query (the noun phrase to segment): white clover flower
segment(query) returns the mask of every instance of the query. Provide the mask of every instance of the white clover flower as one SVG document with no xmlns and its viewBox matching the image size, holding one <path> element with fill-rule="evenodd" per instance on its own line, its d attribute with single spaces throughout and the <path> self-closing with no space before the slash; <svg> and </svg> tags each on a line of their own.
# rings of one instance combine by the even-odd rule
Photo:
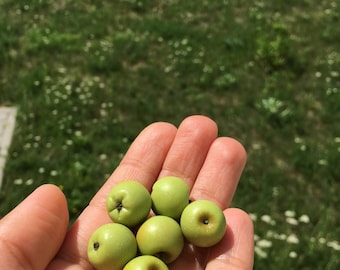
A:
<svg viewBox="0 0 340 270">
<path fill-rule="evenodd" d="M 319 165 L 324 166 L 328 164 L 328 161 L 324 159 L 320 159 L 318 162 Z"/>
<path fill-rule="evenodd" d="M 73 141 L 68 139 L 67 141 L 66 139 L 66 145 L 71 146 L 73 143 Z"/>
<path fill-rule="evenodd" d="M 297 244 L 299 243 L 299 239 L 298 238 L 295 234 L 292 234 L 288 236 L 286 240 L 288 243 Z"/>
<path fill-rule="evenodd" d="M 72 90 L 72 85 L 68 84 L 65 86 L 65 90 L 69 92 Z"/>
<path fill-rule="evenodd" d="M 279 240 L 286 240 L 287 239 L 287 235 L 282 233 L 278 235 L 277 238 Z"/>
<path fill-rule="evenodd" d="M 334 250 L 339 251 L 340 249 L 340 244 L 336 241 L 331 241 L 327 243 L 327 246 L 334 249 Z"/>
<path fill-rule="evenodd" d="M 287 223 L 291 225 L 298 225 L 299 223 L 300 222 L 296 219 L 292 217 L 287 217 L 286 220 Z"/>
<path fill-rule="evenodd" d="M 254 150 L 258 150 L 261 149 L 261 144 L 259 143 L 253 143 L 252 146 Z"/>
<path fill-rule="evenodd" d="M 330 74 L 332 77 L 339 77 L 339 72 L 337 71 L 331 71 Z"/>
<path fill-rule="evenodd" d="M 308 215 L 304 214 L 299 217 L 299 221 L 303 223 L 309 223 L 310 221 L 310 219 Z"/>
<path fill-rule="evenodd" d="M 25 185 L 30 186 L 28 185 L 32 185 L 34 181 L 32 180 L 34 179 L 28 179 L 27 181 L 26 179 Z"/>
<path fill-rule="evenodd" d="M 266 252 L 259 247 L 257 246 L 255 246 L 254 250 L 256 255 L 261 258 L 267 258 L 268 256 L 267 252 Z"/>
<path fill-rule="evenodd" d="M 75 136 L 78 137 L 82 136 L 82 132 L 80 130 L 76 130 L 74 133 Z"/>
<path fill-rule="evenodd" d="M 266 232 L 266 236 L 270 238 L 275 238 L 276 234 L 277 233 L 271 230 L 269 230 Z"/>
<path fill-rule="evenodd" d="M 102 109 L 100 109 L 99 112 L 101 117 L 106 117 L 108 114 L 106 110 Z"/>
<path fill-rule="evenodd" d="M 292 258 L 296 258 L 297 257 L 297 253 L 295 251 L 291 251 L 290 253 L 289 251 L 289 257 Z"/>
<path fill-rule="evenodd" d="M 166 66 L 168 67 L 165 67 L 164 71 L 165 73 L 169 73 L 172 69 L 172 67 L 170 66 Z"/>
<path fill-rule="evenodd" d="M 60 67 L 59 69 L 58 67 L 58 72 L 62 74 L 64 74 L 66 72 L 66 68 L 64 67 Z"/>
<path fill-rule="evenodd" d="M 279 194 L 279 188 L 277 187 L 273 187 L 272 191 L 272 195 L 275 197 L 277 197 Z"/>
<path fill-rule="evenodd" d="M 20 185 L 23 184 L 23 180 L 21 179 L 16 179 L 12 182 L 16 185 Z"/>
<path fill-rule="evenodd" d="M 290 210 L 286 210 L 284 213 L 285 216 L 288 217 L 295 217 L 296 214 L 295 211 Z"/>
<path fill-rule="evenodd" d="M 56 170 L 52 170 L 50 173 L 51 176 L 55 176 L 59 174 L 58 173 Z"/>
<path fill-rule="evenodd" d="M 294 140 L 295 143 L 299 144 L 303 142 L 303 140 L 299 137 L 295 137 Z"/>
<path fill-rule="evenodd" d="M 315 75 L 316 78 L 320 78 L 322 75 L 322 73 L 320 72 L 316 72 Z"/>
<path fill-rule="evenodd" d="M 256 244 L 258 246 L 262 248 L 268 248 L 272 247 L 272 242 L 268 240 L 264 239 L 259 240 Z"/>
<path fill-rule="evenodd" d="M 24 145 L 24 149 L 30 149 L 31 147 L 31 143 L 27 143 Z"/>
<path fill-rule="evenodd" d="M 326 243 L 326 239 L 324 237 L 320 237 L 318 240 L 320 244 L 325 244 Z"/>
<path fill-rule="evenodd" d="M 275 221 L 268 215 L 262 215 L 261 218 L 262 221 L 271 225 L 275 225 Z"/>
<path fill-rule="evenodd" d="M 107 159 L 107 155 L 103 153 L 104 154 L 100 154 L 99 159 L 102 160 L 102 161 Z"/>
<path fill-rule="evenodd" d="M 254 213 L 249 213 L 249 217 L 253 220 L 251 221 L 256 221 L 257 219 L 257 215 Z"/>
</svg>

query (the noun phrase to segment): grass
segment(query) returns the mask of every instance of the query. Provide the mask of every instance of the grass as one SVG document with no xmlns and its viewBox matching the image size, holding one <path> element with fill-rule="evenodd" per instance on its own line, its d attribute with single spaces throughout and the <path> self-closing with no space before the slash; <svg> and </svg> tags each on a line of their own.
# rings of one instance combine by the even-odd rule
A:
<svg viewBox="0 0 340 270">
<path fill-rule="evenodd" d="M 256 252 L 254 269 L 336 269 L 340 265 L 339 254 L 340 219 L 338 210 L 340 189 L 339 155 L 340 147 L 339 113 L 340 61 L 340 2 L 324 0 L 284 1 L 278 4 L 267 1 L 201 1 L 150 1 L 146 0 L 96 1 L 23 1 L 0 0 L 0 24 L 0 105 L 17 106 L 19 110 L 16 129 L 5 172 L 4 184 L 0 194 L 0 216 L 4 215 L 41 183 L 53 183 L 60 186 L 67 196 L 72 220 L 81 212 L 96 191 L 115 167 L 139 131 L 148 124 L 157 121 L 169 121 L 177 125 L 185 117 L 192 114 L 204 114 L 213 118 L 219 124 L 220 134 L 237 138 L 248 150 L 248 162 L 232 205 L 247 210 L 254 219 Z"/>
</svg>

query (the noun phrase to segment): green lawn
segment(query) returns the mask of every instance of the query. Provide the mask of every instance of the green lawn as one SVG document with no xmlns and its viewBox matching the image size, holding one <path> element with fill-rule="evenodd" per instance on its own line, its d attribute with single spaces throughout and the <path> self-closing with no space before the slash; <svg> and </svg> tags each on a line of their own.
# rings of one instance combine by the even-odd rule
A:
<svg viewBox="0 0 340 270">
<path fill-rule="evenodd" d="M 19 110 L 14 138 L 6 168 L 3 186 L 0 192 L 0 216 L 6 214 L 35 188 L 43 183 L 59 184 L 67 196 L 72 220 L 78 215 L 115 167 L 135 137 L 147 124 L 157 121 L 169 121 L 177 125 L 185 117 L 192 114 L 204 114 L 216 120 L 220 128 L 220 134 L 236 138 L 247 148 L 248 162 L 232 205 L 249 211 L 254 219 L 256 254 L 254 269 L 337 269 L 340 265 L 340 198 L 340 124 L 340 2 L 327 0 L 277 1 L 174 1 L 129 0 L 111 1 L 80 0 L 44 1 L 0 0 L 0 105 L 17 106 Z"/>
</svg>

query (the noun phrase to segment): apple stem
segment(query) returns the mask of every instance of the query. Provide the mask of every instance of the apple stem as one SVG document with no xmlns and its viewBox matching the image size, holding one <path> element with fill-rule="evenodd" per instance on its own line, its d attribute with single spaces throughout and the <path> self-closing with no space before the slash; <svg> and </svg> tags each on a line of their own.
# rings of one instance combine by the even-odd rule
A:
<svg viewBox="0 0 340 270">
<path fill-rule="evenodd" d="M 116 208 L 118 211 L 119 212 L 122 210 L 123 206 L 122 202 L 118 202 L 120 203 L 117 203 Z"/>
<path fill-rule="evenodd" d="M 93 245 L 94 250 L 97 251 L 99 248 L 100 244 L 97 242 L 96 241 Z"/>
<path fill-rule="evenodd" d="M 203 224 L 208 225 L 209 224 L 209 220 L 207 219 L 203 219 Z"/>
</svg>

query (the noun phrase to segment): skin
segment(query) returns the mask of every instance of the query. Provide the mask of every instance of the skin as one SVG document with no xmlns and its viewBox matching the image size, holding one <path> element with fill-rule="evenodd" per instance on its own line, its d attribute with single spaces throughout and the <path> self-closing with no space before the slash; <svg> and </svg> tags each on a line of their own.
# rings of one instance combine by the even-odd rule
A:
<svg viewBox="0 0 340 270">
<path fill-rule="evenodd" d="M 190 186 L 192 199 L 206 199 L 211 200 L 218 204 L 224 211 L 228 224 L 227 232 L 221 242 L 209 250 L 197 248 L 187 245 L 179 258 L 170 265 L 170 269 L 204 269 L 208 270 L 231 269 L 253 270 L 254 247 L 253 238 L 253 225 L 249 216 L 242 210 L 228 207 L 231 201 L 241 174 L 246 162 L 246 153 L 242 145 L 234 139 L 226 137 L 217 137 L 217 126 L 215 122 L 205 116 L 190 116 L 182 121 L 178 128 L 168 123 L 161 122 L 153 123 L 142 131 L 131 146 L 122 161 L 77 220 L 68 231 L 68 213 L 66 200 L 60 189 L 52 185 L 44 185 L 38 188 L 11 212 L 0 220 L 0 265 L 5 269 L 89 270 L 93 268 L 87 260 L 87 242 L 94 230 L 103 224 L 110 222 L 105 206 L 106 196 L 114 184 L 124 179 L 134 179 L 140 182 L 150 190 L 155 180 L 166 175 L 173 175 L 184 179 Z"/>
</svg>

